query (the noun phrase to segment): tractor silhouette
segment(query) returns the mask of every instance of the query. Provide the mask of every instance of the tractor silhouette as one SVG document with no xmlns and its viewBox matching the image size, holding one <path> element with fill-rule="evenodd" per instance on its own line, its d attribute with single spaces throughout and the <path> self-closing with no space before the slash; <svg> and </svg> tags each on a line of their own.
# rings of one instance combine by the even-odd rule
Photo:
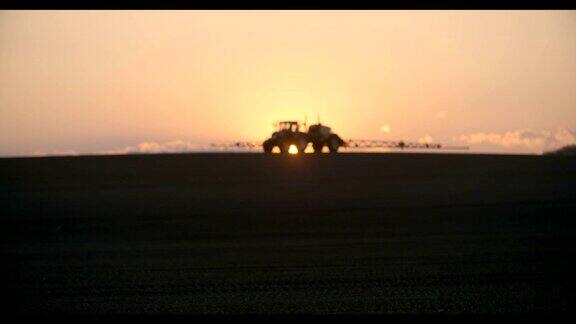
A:
<svg viewBox="0 0 576 324">
<path fill-rule="evenodd" d="M 309 143 L 311 143 L 315 153 L 321 153 L 324 146 L 327 146 L 331 153 L 336 153 L 340 147 L 346 144 L 337 134 L 332 133 L 331 128 L 318 123 L 310 126 L 306 129 L 306 125 L 297 121 L 283 121 L 276 124 L 277 129 L 270 138 L 263 142 L 263 148 L 265 153 L 271 153 L 274 147 L 278 147 L 281 153 L 288 153 L 292 146 L 296 148 L 298 153 L 303 153 Z"/>
</svg>

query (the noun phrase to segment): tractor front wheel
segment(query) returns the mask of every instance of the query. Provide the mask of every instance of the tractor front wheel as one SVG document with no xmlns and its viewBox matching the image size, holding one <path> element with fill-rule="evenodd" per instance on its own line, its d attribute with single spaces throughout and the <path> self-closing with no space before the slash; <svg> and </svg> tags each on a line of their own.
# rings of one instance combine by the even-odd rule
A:
<svg viewBox="0 0 576 324">
<path fill-rule="evenodd" d="M 290 144 L 281 144 L 279 145 L 280 153 L 283 154 L 288 154 L 290 146 Z"/>
<path fill-rule="evenodd" d="M 263 144 L 263 148 L 265 153 L 272 153 L 273 148 L 274 146 L 272 142 L 267 140 Z"/>
</svg>

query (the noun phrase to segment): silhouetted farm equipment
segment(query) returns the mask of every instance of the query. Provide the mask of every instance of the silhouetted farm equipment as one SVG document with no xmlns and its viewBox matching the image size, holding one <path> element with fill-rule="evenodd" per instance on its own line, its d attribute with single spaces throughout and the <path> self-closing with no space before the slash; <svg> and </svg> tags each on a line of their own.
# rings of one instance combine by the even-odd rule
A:
<svg viewBox="0 0 576 324">
<path fill-rule="evenodd" d="M 231 148 L 263 148 L 265 153 L 272 153 L 275 147 L 281 153 L 288 153 L 292 154 L 303 153 L 310 143 L 315 153 L 321 153 L 324 147 L 327 147 L 330 153 L 336 153 L 342 147 L 349 149 L 365 149 L 376 148 L 407 149 L 434 149 L 457 150 L 467 150 L 469 147 L 461 146 L 445 146 L 435 143 L 427 143 L 396 141 L 373 140 L 351 139 L 346 141 L 336 134 L 332 132 L 332 128 L 323 125 L 319 122 L 309 126 L 306 130 L 306 124 L 296 121 L 283 121 L 276 123 L 276 130 L 271 137 L 262 143 L 258 142 L 235 142 L 223 144 L 213 144 L 214 147 Z"/>
</svg>

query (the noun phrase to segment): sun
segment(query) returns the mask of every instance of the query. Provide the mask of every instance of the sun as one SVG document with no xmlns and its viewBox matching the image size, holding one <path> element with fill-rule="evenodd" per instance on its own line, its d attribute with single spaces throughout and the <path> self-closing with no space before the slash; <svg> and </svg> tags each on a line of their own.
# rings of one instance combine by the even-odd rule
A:
<svg viewBox="0 0 576 324">
<path fill-rule="evenodd" d="M 380 130 L 384 133 L 390 133 L 391 130 L 389 125 L 387 124 L 383 125 L 380 128 Z"/>
<path fill-rule="evenodd" d="M 291 154 L 298 154 L 298 150 L 296 146 L 296 145 L 291 144 L 293 145 L 291 145 L 289 146 L 288 153 Z"/>
</svg>

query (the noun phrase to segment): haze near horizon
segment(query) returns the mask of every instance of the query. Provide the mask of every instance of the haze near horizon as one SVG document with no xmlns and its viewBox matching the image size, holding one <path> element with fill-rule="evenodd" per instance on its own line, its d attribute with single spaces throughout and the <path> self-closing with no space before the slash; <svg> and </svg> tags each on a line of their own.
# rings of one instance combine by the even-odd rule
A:
<svg viewBox="0 0 576 324">
<path fill-rule="evenodd" d="M 209 143 L 240 140 L 263 141 L 273 132 L 272 123 L 281 120 L 316 120 L 317 116 L 343 138 L 438 142 L 448 145 L 469 145 L 472 152 L 537 153 L 576 143 L 576 11 L 471 11 L 0 11 L 0 156 L 119 153 L 194 150 Z"/>
</svg>

